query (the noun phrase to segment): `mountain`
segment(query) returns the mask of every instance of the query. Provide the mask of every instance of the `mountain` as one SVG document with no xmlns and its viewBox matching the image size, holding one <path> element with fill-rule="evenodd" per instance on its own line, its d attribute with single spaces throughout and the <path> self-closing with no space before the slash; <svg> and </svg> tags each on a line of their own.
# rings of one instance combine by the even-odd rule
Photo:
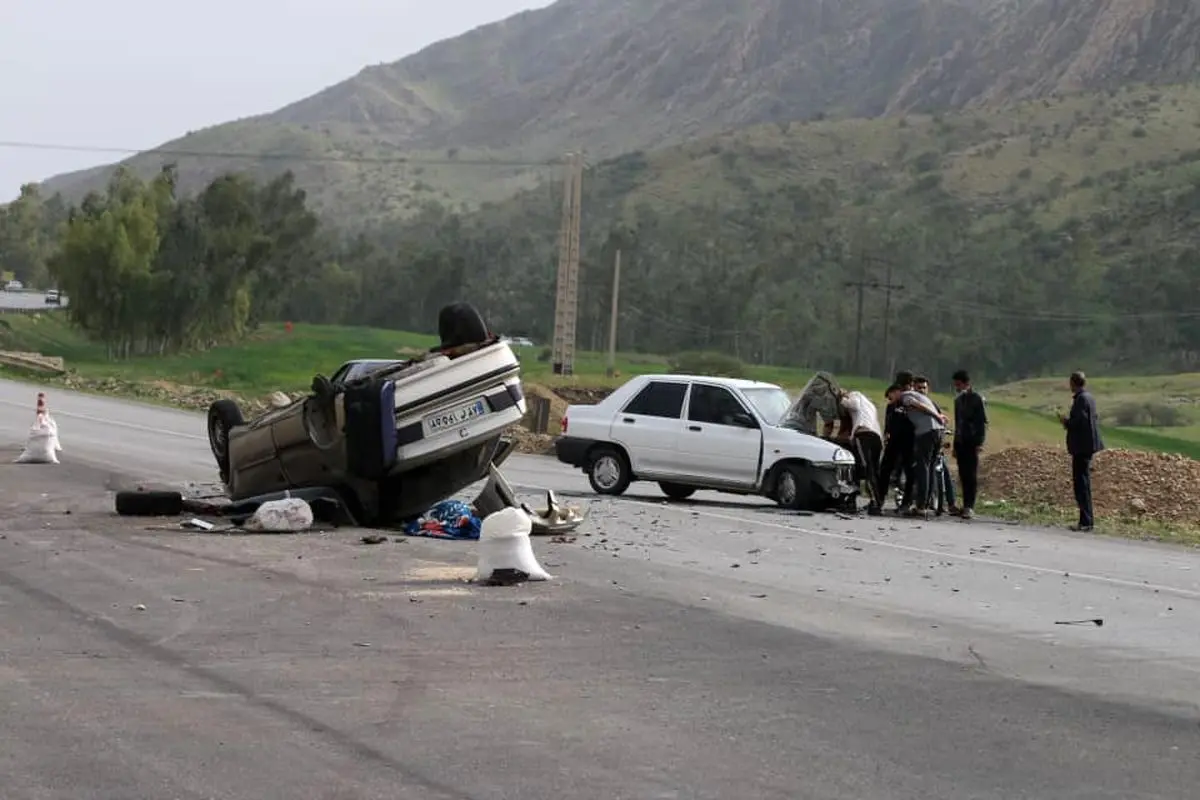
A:
<svg viewBox="0 0 1200 800">
<path fill-rule="evenodd" d="M 1194 77 L 1200 45 L 1200 8 L 1185 0 L 610 0 L 562 0 L 550 7 L 521 14 L 436 44 L 393 64 L 370 67 L 348 80 L 272 113 L 198 131 L 129 161 L 147 174 L 169 160 L 178 162 L 184 187 L 195 187 L 228 169 L 244 169 L 265 178 L 290 167 L 321 210 L 346 221 L 410 214 L 427 200 L 480 202 L 510 195 L 549 176 L 549 169 L 519 163 L 551 161 L 570 149 L 585 148 L 593 159 L 661 147 L 766 122 L 890 115 L 985 105 L 1134 82 L 1176 81 Z M 52 177 L 43 188 L 75 197 L 103 185 L 107 171 Z M 491 160 L 518 162 L 507 165 L 479 164 Z"/>
<path fill-rule="evenodd" d="M 1173 86 L 1136 86 L 930 114 L 763 125 L 598 163 L 584 174 L 578 337 L 582 349 L 602 350 L 608 334 L 615 250 L 622 251 L 620 348 L 655 353 L 714 350 L 764 362 L 798 364 L 881 377 L 894 373 L 893 360 L 927 371 L 941 383 L 964 364 L 994 380 L 1032 374 L 1064 374 L 1083 365 L 1096 372 L 1196 371 L 1200 363 L 1200 202 L 1200 83 Z M 461 216 L 427 214 L 381 231 L 381 257 L 355 318 L 387 325 L 408 297 L 439 291 L 475 301 L 499 328 L 513 327 L 544 341 L 553 332 L 560 197 L 540 188 Z M 860 323 L 864 348 L 856 355 L 854 332 Z M 877 286 L 900 283 L 889 300 Z M 868 286 L 861 306 L 853 282 Z"/>
</svg>

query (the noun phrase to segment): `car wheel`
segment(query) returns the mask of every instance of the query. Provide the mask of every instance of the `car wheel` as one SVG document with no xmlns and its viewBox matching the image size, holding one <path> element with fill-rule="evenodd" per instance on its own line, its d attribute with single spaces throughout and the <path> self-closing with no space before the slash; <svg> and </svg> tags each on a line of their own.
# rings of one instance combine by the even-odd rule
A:
<svg viewBox="0 0 1200 800">
<path fill-rule="evenodd" d="M 595 451 L 590 460 L 588 468 L 589 483 L 596 493 L 606 495 L 621 495 L 631 483 L 631 469 L 625 456 L 618 450 L 606 447 Z"/>
<path fill-rule="evenodd" d="M 775 492 L 775 497 L 779 506 L 792 510 L 809 510 L 813 503 L 811 482 L 803 468 L 789 465 L 782 468 L 776 481 Z"/>
<path fill-rule="evenodd" d="M 210 448 L 217 464 L 222 482 L 228 483 L 230 475 L 229 439 L 232 429 L 245 423 L 240 409 L 234 401 L 224 399 L 216 401 L 210 405 L 207 423 Z"/>
<path fill-rule="evenodd" d="M 181 492 L 171 491 L 121 491 L 116 494 L 115 501 L 115 511 L 122 516 L 177 516 L 183 512 L 183 498 Z"/>
<path fill-rule="evenodd" d="M 694 487 L 668 482 L 659 482 L 660 488 L 669 499 L 679 501 L 684 500 L 690 497 L 698 490 Z"/>
</svg>

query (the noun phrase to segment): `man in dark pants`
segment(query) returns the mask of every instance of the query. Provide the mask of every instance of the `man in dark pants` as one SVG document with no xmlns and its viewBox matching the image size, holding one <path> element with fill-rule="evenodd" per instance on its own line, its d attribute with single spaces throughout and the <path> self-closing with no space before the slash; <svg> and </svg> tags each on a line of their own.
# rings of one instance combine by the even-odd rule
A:
<svg viewBox="0 0 1200 800">
<path fill-rule="evenodd" d="M 905 505 L 905 514 L 909 516 L 928 516 L 930 500 L 933 494 L 934 459 L 937 454 L 947 419 L 926 396 L 915 390 L 893 393 L 899 401 L 913 427 L 913 468 L 914 486 Z"/>
<path fill-rule="evenodd" d="M 1068 416 L 1058 415 L 1066 432 L 1067 449 L 1072 458 L 1072 476 L 1075 496 L 1079 511 L 1079 523 L 1072 530 L 1091 531 L 1094 526 L 1094 518 L 1091 488 L 1091 468 L 1093 456 L 1105 448 L 1100 435 L 1097 408 L 1094 398 L 1086 388 L 1086 378 L 1083 372 L 1077 370 L 1068 378 L 1073 397 L 1073 402 Z"/>
<path fill-rule="evenodd" d="M 882 499 L 886 497 L 897 469 L 902 470 L 905 481 L 904 497 L 901 506 L 907 509 L 911 504 L 913 485 L 913 459 L 914 431 L 905 409 L 899 402 L 899 394 L 911 388 L 914 376 L 911 372 L 904 371 L 897 374 L 895 382 L 884 392 L 889 402 L 885 412 L 884 437 L 884 446 L 879 475 L 880 488 L 877 496 Z"/>
<path fill-rule="evenodd" d="M 952 377 L 955 392 L 954 413 L 953 455 L 957 463 L 962 490 L 963 500 L 960 513 L 963 519 L 972 519 L 977 496 L 979 456 L 985 442 L 988 422 L 984 398 L 974 391 L 967 370 L 958 370 Z"/>
</svg>

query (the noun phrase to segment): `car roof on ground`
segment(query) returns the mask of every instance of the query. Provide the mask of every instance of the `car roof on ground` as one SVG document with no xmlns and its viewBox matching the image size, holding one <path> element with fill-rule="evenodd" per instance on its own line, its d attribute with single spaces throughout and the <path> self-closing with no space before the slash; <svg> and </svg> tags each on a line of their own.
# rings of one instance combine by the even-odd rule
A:
<svg viewBox="0 0 1200 800">
<path fill-rule="evenodd" d="M 653 374 L 637 376 L 645 380 L 658 380 L 679 382 L 690 381 L 699 381 L 743 390 L 759 388 L 781 388 L 776 384 L 754 380 L 712 376 L 680 374 Z"/>
</svg>

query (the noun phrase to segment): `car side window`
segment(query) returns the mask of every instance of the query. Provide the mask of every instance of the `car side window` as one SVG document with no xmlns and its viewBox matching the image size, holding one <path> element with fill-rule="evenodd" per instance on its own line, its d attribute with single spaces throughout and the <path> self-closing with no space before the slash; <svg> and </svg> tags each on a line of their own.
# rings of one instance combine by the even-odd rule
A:
<svg viewBox="0 0 1200 800">
<path fill-rule="evenodd" d="M 680 419 L 687 387 L 686 383 L 653 381 L 642 389 L 624 409 L 622 413 L 665 418 Z"/>
<path fill-rule="evenodd" d="M 730 391 L 723 387 L 701 384 L 693 384 L 688 416 L 689 421 L 701 423 L 724 425 L 735 425 L 734 415 L 747 413 L 742 405 Z"/>
</svg>

